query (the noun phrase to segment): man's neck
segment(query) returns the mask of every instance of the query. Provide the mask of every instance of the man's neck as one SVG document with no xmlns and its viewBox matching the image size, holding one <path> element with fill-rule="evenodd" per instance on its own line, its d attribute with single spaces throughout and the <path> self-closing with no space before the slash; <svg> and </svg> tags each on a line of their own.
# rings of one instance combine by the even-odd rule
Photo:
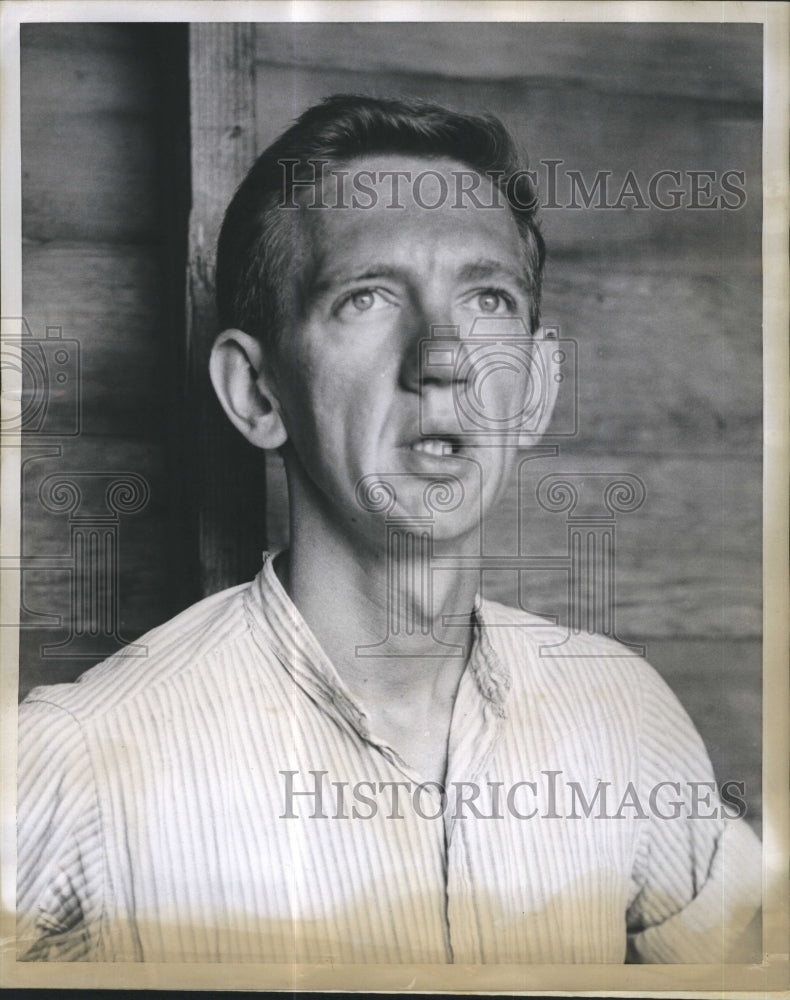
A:
<svg viewBox="0 0 790 1000">
<path fill-rule="evenodd" d="M 365 712 L 372 735 L 394 749 L 427 780 L 445 781 L 449 732 L 458 686 L 469 656 L 473 635 L 473 607 L 479 580 L 478 570 L 441 572 L 432 569 L 433 541 L 417 526 L 398 528 L 384 522 L 368 521 L 364 528 L 353 518 L 348 525 L 337 524 L 307 483 L 293 483 L 289 476 L 291 508 L 291 548 L 274 563 L 278 577 L 349 690 Z M 445 545 L 456 555 L 472 555 L 476 540 L 454 539 Z"/>
<path fill-rule="evenodd" d="M 428 703 L 450 684 L 454 691 L 468 656 L 472 635 L 472 611 L 479 580 L 476 571 L 432 572 L 426 551 L 398 551 L 362 542 L 356 545 L 312 508 L 302 509 L 295 505 L 290 548 L 275 565 L 282 583 L 342 678 L 365 705 L 396 698 L 407 704 Z M 457 554 L 462 543 L 454 543 L 453 550 Z"/>
</svg>

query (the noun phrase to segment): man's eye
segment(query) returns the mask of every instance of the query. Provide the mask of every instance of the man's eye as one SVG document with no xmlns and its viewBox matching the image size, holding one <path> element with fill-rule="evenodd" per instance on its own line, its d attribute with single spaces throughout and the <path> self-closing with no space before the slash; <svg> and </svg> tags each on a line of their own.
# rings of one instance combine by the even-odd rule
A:
<svg viewBox="0 0 790 1000">
<path fill-rule="evenodd" d="M 361 289 L 347 295 L 340 301 L 335 310 L 335 315 L 341 317 L 352 318 L 360 314 L 377 310 L 394 304 L 377 289 Z"/>
<path fill-rule="evenodd" d="M 481 292 L 476 292 L 472 299 L 472 303 L 480 312 L 488 314 L 496 314 L 508 311 L 512 311 L 514 303 L 511 297 L 505 293 L 495 289 L 488 289 Z"/>
<path fill-rule="evenodd" d="M 354 293 L 348 300 L 353 307 L 359 311 L 366 311 L 372 308 L 376 301 L 374 293 L 366 290 Z"/>
</svg>

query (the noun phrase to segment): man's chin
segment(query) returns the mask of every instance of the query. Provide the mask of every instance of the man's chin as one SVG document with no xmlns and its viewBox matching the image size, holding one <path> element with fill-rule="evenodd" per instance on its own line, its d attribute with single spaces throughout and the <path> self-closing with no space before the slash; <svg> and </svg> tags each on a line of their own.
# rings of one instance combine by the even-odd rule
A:
<svg viewBox="0 0 790 1000">
<path fill-rule="evenodd" d="M 356 498 L 361 510 L 384 515 L 387 520 L 412 520 L 437 524 L 469 519 L 470 515 L 476 522 L 480 517 L 481 479 L 480 470 L 474 463 L 454 461 L 438 470 L 426 467 L 427 463 L 402 466 L 398 471 L 369 473 L 360 479 L 356 489 Z"/>
</svg>

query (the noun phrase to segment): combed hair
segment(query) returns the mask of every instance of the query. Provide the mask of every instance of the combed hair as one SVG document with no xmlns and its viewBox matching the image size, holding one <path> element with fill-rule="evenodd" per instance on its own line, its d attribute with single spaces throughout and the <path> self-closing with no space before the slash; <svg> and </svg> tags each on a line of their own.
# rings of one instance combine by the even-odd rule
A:
<svg viewBox="0 0 790 1000">
<path fill-rule="evenodd" d="M 290 195 L 284 186 L 283 161 L 290 161 L 287 177 L 300 181 L 314 179 L 316 161 L 327 161 L 331 169 L 363 156 L 390 154 L 452 159 L 491 179 L 513 212 L 522 243 L 525 275 L 530 291 L 530 325 L 533 332 L 539 323 L 541 286 L 545 247 L 536 218 L 537 200 L 534 186 L 519 160 L 516 148 L 504 125 L 492 115 L 478 116 L 459 113 L 426 101 L 384 99 L 339 93 L 306 110 L 295 123 L 261 154 L 237 190 L 227 210 L 220 233 L 217 251 L 216 289 L 219 318 L 223 328 L 239 328 L 274 346 L 298 313 L 299 292 L 294 273 L 297 245 L 295 241 L 296 213 L 281 207 Z"/>
</svg>

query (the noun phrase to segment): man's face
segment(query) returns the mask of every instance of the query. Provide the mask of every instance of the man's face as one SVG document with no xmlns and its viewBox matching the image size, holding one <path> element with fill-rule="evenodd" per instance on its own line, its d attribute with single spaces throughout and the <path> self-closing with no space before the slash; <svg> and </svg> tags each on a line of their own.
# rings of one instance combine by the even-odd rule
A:
<svg viewBox="0 0 790 1000">
<path fill-rule="evenodd" d="M 346 180 L 346 208 L 300 209 L 299 242 L 304 246 L 301 283 L 306 290 L 299 321 L 279 346 L 274 375 L 288 439 L 293 486 L 354 534 L 381 535 L 380 522 L 362 509 L 356 489 L 364 477 L 377 477 L 394 488 L 397 499 L 393 514 L 425 516 L 424 490 L 431 480 L 460 482 L 464 499 L 455 512 L 436 521 L 439 537 L 461 537 L 477 530 L 482 516 L 504 488 L 516 458 L 515 440 L 497 430 L 497 416 L 515 412 L 528 390 L 529 375 L 513 366 L 491 366 L 490 376 L 480 380 L 492 432 L 481 439 L 479 423 L 471 429 L 456 404 L 471 374 L 462 370 L 464 343 L 476 320 L 504 320 L 509 333 L 530 315 L 518 229 L 508 207 L 482 208 L 455 196 L 457 173 L 466 169 L 453 162 L 382 155 L 353 161 L 343 168 L 352 173 L 365 170 L 364 183 L 377 193 L 373 207 L 351 207 L 352 183 Z M 461 339 L 452 365 L 421 369 L 421 344 L 437 326 L 458 326 Z M 393 208 L 392 178 L 382 178 L 381 171 L 409 171 L 412 178 L 429 168 L 446 176 L 449 194 L 442 201 L 438 182 L 424 184 L 415 194 L 409 180 L 400 182 L 398 199 L 403 208 Z M 490 182 L 484 179 L 477 195 L 483 204 L 492 204 Z M 325 188 L 325 202 L 334 205 L 337 192 L 332 184 Z"/>
</svg>

